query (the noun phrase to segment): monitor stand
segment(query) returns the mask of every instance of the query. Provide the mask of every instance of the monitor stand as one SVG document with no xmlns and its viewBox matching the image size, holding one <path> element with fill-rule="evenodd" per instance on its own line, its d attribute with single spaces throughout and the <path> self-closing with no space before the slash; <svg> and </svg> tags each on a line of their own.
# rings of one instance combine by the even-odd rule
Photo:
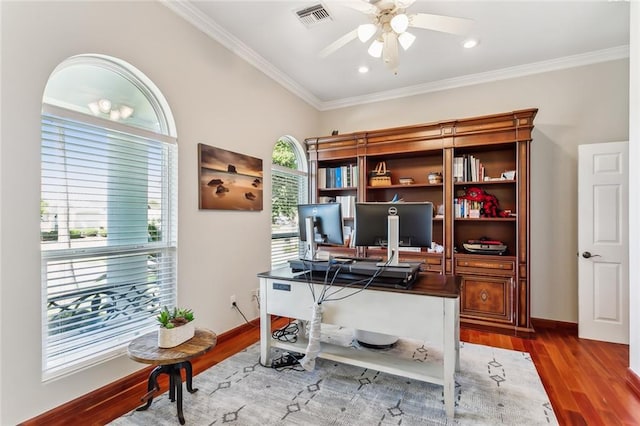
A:
<svg viewBox="0 0 640 426">
<path fill-rule="evenodd" d="M 376 266 L 406 267 L 408 268 L 412 266 L 407 263 L 399 263 L 399 217 L 395 215 L 388 215 L 388 222 L 387 255 L 387 262 L 379 262 Z M 392 347 L 399 339 L 399 337 L 391 335 L 360 330 L 355 330 L 355 339 L 361 344 L 366 347 L 378 349 L 382 349 Z"/>
<path fill-rule="evenodd" d="M 309 216 L 304 218 L 305 222 L 305 230 L 306 234 L 305 249 L 303 260 L 307 260 L 311 261 L 315 260 L 317 252 L 317 245 L 315 241 L 314 224 L 314 218 Z"/>
<path fill-rule="evenodd" d="M 387 262 L 380 262 L 375 265 L 377 266 L 386 267 L 384 266 L 400 267 L 404 267 L 408 268 L 412 266 L 407 263 L 399 263 L 399 217 L 395 215 L 388 215 L 388 227 L 387 250 Z"/>
</svg>

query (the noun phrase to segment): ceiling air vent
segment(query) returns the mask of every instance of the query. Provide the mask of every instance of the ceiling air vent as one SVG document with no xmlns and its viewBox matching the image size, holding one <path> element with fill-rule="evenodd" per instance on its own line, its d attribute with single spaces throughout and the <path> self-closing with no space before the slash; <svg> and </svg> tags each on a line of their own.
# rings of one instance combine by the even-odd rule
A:
<svg viewBox="0 0 640 426">
<path fill-rule="evenodd" d="M 324 5 L 318 3 L 312 6 L 299 10 L 295 11 L 295 12 L 299 19 L 306 27 L 310 27 L 318 24 L 323 22 L 332 20 L 332 19 L 328 11 Z"/>
</svg>

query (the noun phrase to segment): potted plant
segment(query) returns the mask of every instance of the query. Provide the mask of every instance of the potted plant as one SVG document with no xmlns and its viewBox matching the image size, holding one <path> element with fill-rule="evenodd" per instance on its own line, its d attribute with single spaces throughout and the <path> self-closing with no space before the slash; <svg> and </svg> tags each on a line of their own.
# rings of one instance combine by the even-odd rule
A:
<svg viewBox="0 0 640 426">
<path fill-rule="evenodd" d="M 156 318 L 160 325 L 158 332 L 158 346 L 161 348 L 169 348 L 177 346 L 193 337 L 195 333 L 194 321 L 194 313 L 189 309 L 175 308 L 171 311 L 165 306 Z"/>
</svg>

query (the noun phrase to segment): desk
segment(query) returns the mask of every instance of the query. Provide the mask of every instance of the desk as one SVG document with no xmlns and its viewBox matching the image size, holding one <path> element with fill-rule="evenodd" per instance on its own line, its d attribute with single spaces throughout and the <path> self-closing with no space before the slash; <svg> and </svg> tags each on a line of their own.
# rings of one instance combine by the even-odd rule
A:
<svg viewBox="0 0 640 426">
<path fill-rule="evenodd" d="M 343 300 L 323 303 L 323 323 L 424 341 L 443 349 L 443 361 L 439 363 L 417 363 L 392 357 L 386 353 L 371 351 L 364 354 L 351 348 L 322 343 L 319 357 L 440 385 L 444 388 L 444 399 L 446 412 L 449 417 L 454 418 L 455 372 L 459 370 L 459 277 L 434 274 L 422 274 L 410 289 L 368 288 Z M 300 332 L 296 343 L 284 342 L 272 339 L 270 314 L 309 321 L 311 317 L 313 301 L 310 286 L 315 286 L 315 294 L 320 294 L 323 285 L 322 281 L 309 282 L 299 273 L 292 273 L 289 267 L 258 274 L 260 285 L 261 362 L 265 365 L 271 365 L 271 347 L 277 347 L 291 351 L 305 353 L 308 342 Z M 340 294 L 345 294 L 351 290 L 345 290 Z"/>
<path fill-rule="evenodd" d="M 158 348 L 157 331 L 146 334 L 133 340 L 128 347 L 128 354 L 130 358 L 138 362 L 155 365 L 148 380 L 148 393 L 141 399 L 147 403 L 136 410 L 141 411 L 148 409 L 153 401 L 153 394 L 160 389 L 156 378 L 163 373 L 169 375 L 169 397 L 172 402 L 177 400 L 177 412 L 180 424 L 185 423 L 182 407 L 182 384 L 181 369 L 185 369 L 187 391 L 194 394 L 197 390 L 192 388 L 192 367 L 190 359 L 205 353 L 215 346 L 217 339 L 216 334 L 206 329 L 196 328 L 195 334 L 193 338 L 173 348 Z"/>
</svg>

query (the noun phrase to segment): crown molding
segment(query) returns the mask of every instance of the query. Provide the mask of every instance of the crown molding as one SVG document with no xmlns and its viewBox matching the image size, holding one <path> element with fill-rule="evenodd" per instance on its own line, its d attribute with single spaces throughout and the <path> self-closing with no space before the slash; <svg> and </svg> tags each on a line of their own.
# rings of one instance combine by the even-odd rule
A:
<svg viewBox="0 0 640 426">
<path fill-rule="evenodd" d="M 621 59 L 629 57 L 629 45 L 625 45 L 551 60 L 527 64 L 481 73 L 447 79 L 381 92 L 329 101 L 322 101 L 243 43 L 193 6 L 189 0 L 159 0 L 162 4 L 237 55 L 319 111 L 324 111 L 371 103 L 418 95 L 496 81 L 582 66 L 603 62 Z"/>
<path fill-rule="evenodd" d="M 395 99 L 457 88 L 491 82 L 515 78 L 536 74 L 565 69 L 622 59 L 629 57 L 629 45 L 622 46 L 549 60 L 496 70 L 482 73 L 474 74 L 391 90 L 369 94 L 363 96 L 347 98 L 331 101 L 323 102 L 319 109 L 323 111 Z"/>
<path fill-rule="evenodd" d="M 238 56 L 268 76 L 288 90 L 315 108 L 320 110 L 322 105 L 321 101 L 311 93 L 293 80 L 286 74 L 274 66 L 216 23 L 203 13 L 193 6 L 189 0 L 158 0 L 164 5 L 175 13 Z"/>
</svg>

